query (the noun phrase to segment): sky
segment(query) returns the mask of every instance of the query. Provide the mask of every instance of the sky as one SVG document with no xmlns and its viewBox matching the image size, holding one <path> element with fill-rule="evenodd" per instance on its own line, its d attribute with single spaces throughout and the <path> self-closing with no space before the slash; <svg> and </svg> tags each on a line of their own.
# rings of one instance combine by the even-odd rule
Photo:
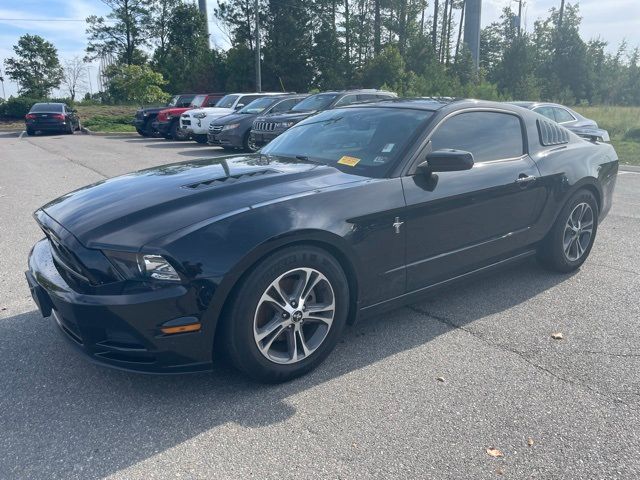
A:
<svg viewBox="0 0 640 480">
<path fill-rule="evenodd" d="M 39 35 L 56 45 L 61 60 L 69 59 L 75 56 L 83 56 L 86 43 L 84 19 L 90 15 L 104 15 L 108 13 L 108 9 L 101 0 L 0 0 L 0 68 L 4 72 L 3 60 L 13 55 L 12 46 L 16 44 L 20 36 L 27 33 Z M 580 0 L 580 6 L 583 19 L 581 32 L 584 40 L 599 37 L 608 42 L 611 50 L 615 50 L 622 41 L 626 40 L 631 48 L 640 46 L 640 0 Z M 527 5 L 523 15 L 525 27 L 530 31 L 536 19 L 546 16 L 549 9 L 560 4 L 560 0 L 526 0 Z M 502 8 L 510 4 L 517 9 L 517 0 L 483 0 L 482 22 L 484 26 L 498 19 Z M 207 0 L 212 38 L 212 45 L 221 48 L 228 47 L 228 40 L 213 18 L 213 12 L 218 0 Z M 17 94 L 17 86 L 5 76 L 5 96 Z M 89 65 L 92 89 L 96 91 L 98 64 Z"/>
</svg>

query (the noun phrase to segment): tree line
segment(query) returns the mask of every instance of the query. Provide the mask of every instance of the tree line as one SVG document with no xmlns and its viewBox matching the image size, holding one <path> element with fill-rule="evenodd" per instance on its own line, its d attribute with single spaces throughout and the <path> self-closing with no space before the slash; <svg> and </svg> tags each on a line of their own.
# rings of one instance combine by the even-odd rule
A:
<svg viewBox="0 0 640 480">
<path fill-rule="evenodd" d="M 102 102 L 151 101 L 169 92 L 204 91 L 251 91 L 255 89 L 256 12 L 261 26 L 263 90 L 301 92 L 355 87 L 386 88 L 407 96 L 459 96 L 495 99 L 549 100 L 565 103 L 640 105 L 640 51 L 623 44 L 612 54 L 603 39 L 584 40 L 579 33 L 581 21 L 578 2 L 552 8 L 546 17 L 536 21 L 531 32 L 521 29 L 517 13 L 510 7 L 504 8 L 500 20 L 482 29 L 480 65 L 478 71 L 462 39 L 466 0 L 258 0 L 243 0 L 221 0 L 213 15 L 230 45 L 225 50 L 208 46 L 207 21 L 195 5 L 178 0 L 101 0 L 111 9 L 107 17 L 93 16 L 87 18 L 86 61 L 107 57 L 111 62 L 104 72 L 105 88 L 98 95 Z M 48 60 L 49 79 L 37 88 L 39 94 L 70 83 L 71 74 L 59 64 L 54 46 L 40 44 L 32 48 Z M 47 77 L 47 73 L 28 66 L 34 61 L 18 63 L 25 49 L 20 40 L 15 58 L 5 61 L 7 75 L 21 85 L 21 93 L 31 93 L 28 80 L 25 84 L 25 68 L 33 70 L 33 77 Z"/>
</svg>

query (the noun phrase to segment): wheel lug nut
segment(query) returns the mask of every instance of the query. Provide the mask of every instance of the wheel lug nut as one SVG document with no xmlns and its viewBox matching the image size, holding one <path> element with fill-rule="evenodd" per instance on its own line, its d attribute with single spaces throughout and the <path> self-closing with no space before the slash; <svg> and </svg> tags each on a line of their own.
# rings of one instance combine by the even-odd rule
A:
<svg viewBox="0 0 640 480">
<path fill-rule="evenodd" d="M 287 312 L 283 312 L 282 314 L 282 318 L 286 319 L 289 318 L 289 314 Z"/>
</svg>

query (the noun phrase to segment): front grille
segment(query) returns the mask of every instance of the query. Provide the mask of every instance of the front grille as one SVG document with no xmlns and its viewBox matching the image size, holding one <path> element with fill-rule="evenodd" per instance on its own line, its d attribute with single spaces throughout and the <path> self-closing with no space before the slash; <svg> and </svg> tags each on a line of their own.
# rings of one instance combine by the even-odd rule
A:
<svg viewBox="0 0 640 480">
<path fill-rule="evenodd" d="M 45 231 L 45 233 L 50 243 L 54 264 L 65 272 L 72 275 L 76 280 L 80 280 L 87 283 L 91 283 L 85 274 L 82 266 L 71 251 L 62 245 L 59 241 L 51 232 Z"/>
<path fill-rule="evenodd" d="M 276 128 L 276 123 L 274 122 L 255 122 L 253 125 L 252 129 L 258 131 L 274 131 Z"/>
<path fill-rule="evenodd" d="M 181 122 L 183 126 L 184 125 L 191 125 L 191 120 L 182 118 Z"/>
<path fill-rule="evenodd" d="M 222 125 L 211 125 L 209 129 L 210 132 L 217 132 L 215 133 L 222 131 L 222 130 L 224 126 Z"/>
</svg>

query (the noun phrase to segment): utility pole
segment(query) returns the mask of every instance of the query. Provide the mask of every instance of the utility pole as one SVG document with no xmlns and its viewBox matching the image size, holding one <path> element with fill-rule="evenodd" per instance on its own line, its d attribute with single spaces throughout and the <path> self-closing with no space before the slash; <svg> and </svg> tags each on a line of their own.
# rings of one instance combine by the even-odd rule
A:
<svg viewBox="0 0 640 480">
<path fill-rule="evenodd" d="M 259 13 L 259 0 L 255 0 L 255 35 L 256 39 L 255 60 L 256 86 L 256 92 L 260 93 L 262 91 L 261 80 L 261 65 L 260 42 L 260 36 Z"/>
<path fill-rule="evenodd" d="M 561 30 L 563 23 L 564 12 L 565 4 L 565 0 L 561 0 L 561 5 L 559 15 L 559 27 Z"/>
<path fill-rule="evenodd" d="M 89 83 L 89 90 L 90 96 L 91 98 L 93 94 L 92 90 L 91 73 L 91 66 L 88 66 L 87 69 L 87 75 Z"/>
<path fill-rule="evenodd" d="M 209 28 L 209 21 L 208 17 L 207 10 L 206 0 L 198 0 L 199 10 L 204 17 L 206 22 L 206 30 L 208 40 L 209 38 L 209 33 L 210 35 Z"/>
<path fill-rule="evenodd" d="M 519 0 L 519 4 L 518 21 L 518 37 L 521 37 L 522 23 L 522 14 L 523 0 Z"/>
<path fill-rule="evenodd" d="M 1 69 L 0 71 L 0 83 L 2 86 L 2 98 L 6 100 L 6 96 L 4 84 L 4 78 L 2 75 Z"/>
<path fill-rule="evenodd" d="M 482 0 L 467 0 L 465 3 L 465 9 L 466 15 L 464 25 L 464 42 L 470 50 L 476 70 L 479 70 L 480 52 L 480 41 L 481 19 Z"/>
</svg>

